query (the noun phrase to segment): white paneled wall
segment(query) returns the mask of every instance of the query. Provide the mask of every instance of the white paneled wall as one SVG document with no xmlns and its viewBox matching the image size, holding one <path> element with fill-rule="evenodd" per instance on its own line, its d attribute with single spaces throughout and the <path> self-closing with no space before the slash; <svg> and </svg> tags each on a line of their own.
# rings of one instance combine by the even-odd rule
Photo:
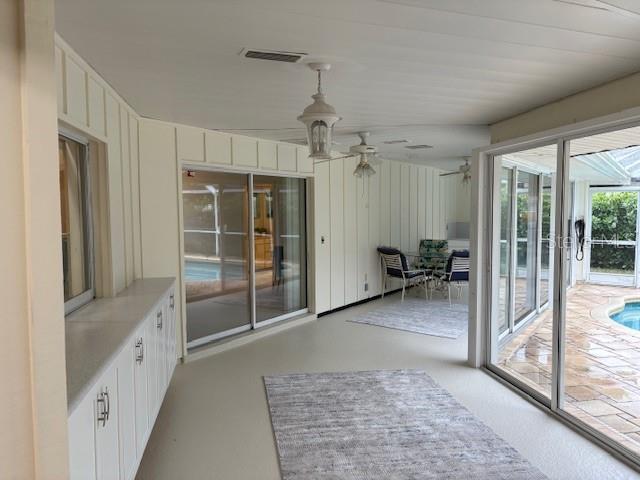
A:
<svg viewBox="0 0 640 480">
<path fill-rule="evenodd" d="M 138 178 L 138 115 L 72 48 L 56 35 L 55 48 L 58 106 L 58 118 L 65 129 L 105 146 L 106 154 L 100 157 L 100 161 L 106 161 L 106 168 L 100 169 L 106 173 L 105 186 L 108 193 L 105 197 L 108 214 L 105 218 L 107 233 L 105 240 L 101 245 L 106 251 L 102 252 L 106 260 L 106 282 L 101 293 L 108 295 L 117 293 L 127 286 L 136 278 L 142 278 L 142 259 Z"/>
<path fill-rule="evenodd" d="M 354 303 L 381 293 L 381 278 L 379 258 L 376 249 L 380 245 L 395 246 L 406 252 L 417 252 L 420 239 L 446 239 L 446 224 L 450 221 L 465 221 L 457 218 L 457 209 L 468 212 L 469 205 L 459 176 L 439 177 L 442 171 L 429 167 L 405 163 L 387 161 L 375 167 L 377 173 L 367 179 L 358 179 L 352 174 L 356 164 L 356 159 L 341 159 L 316 164 L 315 186 L 316 248 L 316 312 L 320 313 Z"/>
</svg>

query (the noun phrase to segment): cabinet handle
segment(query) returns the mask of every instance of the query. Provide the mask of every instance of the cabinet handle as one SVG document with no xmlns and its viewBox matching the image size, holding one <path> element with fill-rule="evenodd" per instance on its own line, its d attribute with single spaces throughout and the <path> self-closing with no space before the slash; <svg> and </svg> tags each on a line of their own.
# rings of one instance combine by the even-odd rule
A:
<svg viewBox="0 0 640 480">
<path fill-rule="evenodd" d="M 105 391 L 104 393 L 106 397 L 106 418 L 105 423 L 109 420 L 110 414 L 110 398 L 109 394 L 108 389 L 109 388 L 105 387 Z"/>
<path fill-rule="evenodd" d="M 173 311 L 175 308 L 175 302 L 174 295 L 173 292 L 170 296 L 170 307 Z"/>
<path fill-rule="evenodd" d="M 96 400 L 97 408 L 97 421 L 99 425 L 105 426 L 106 422 L 106 410 L 104 393 L 100 392 L 97 397 L 97 402 Z"/>
<path fill-rule="evenodd" d="M 158 329 L 162 329 L 163 325 L 163 318 L 162 311 L 159 311 L 157 314 L 157 327 Z"/>
<path fill-rule="evenodd" d="M 136 349 L 136 361 L 139 365 L 143 362 L 144 358 L 144 348 L 143 339 L 141 338 L 139 339 L 138 339 L 135 345 Z"/>
<path fill-rule="evenodd" d="M 98 425 L 105 426 L 109 416 L 110 405 L 109 398 L 108 390 L 105 386 L 105 389 L 99 392 L 97 398 L 97 408 L 98 410 L 97 415 L 97 419 Z"/>
</svg>

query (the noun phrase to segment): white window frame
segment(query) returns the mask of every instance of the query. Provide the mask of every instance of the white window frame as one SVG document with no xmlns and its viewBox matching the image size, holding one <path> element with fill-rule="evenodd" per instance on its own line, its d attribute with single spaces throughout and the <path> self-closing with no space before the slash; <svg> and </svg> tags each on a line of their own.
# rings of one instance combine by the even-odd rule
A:
<svg viewBox="0 0 640 480">
<path fill-rule="evenodd" d="M 75 142 L 83 146 L 83 157 L 81 160 L 84 164 L 83 179 L 83 207 L 84 205 L 83 219 L 85 250 L 85 254 L 88 282 L 87 289 L 82 293 L 69 299 L 64 302 L 64 310 L 65 316 L 85 305 L 90 302 L 95 298 L 95 267 L 94 244 L 94 229 L 92 213 L 91 190 L 90 155 L 89 139 L 88 139 L 66 129 L 59 128 L 58 136 Z"/>
</svg>

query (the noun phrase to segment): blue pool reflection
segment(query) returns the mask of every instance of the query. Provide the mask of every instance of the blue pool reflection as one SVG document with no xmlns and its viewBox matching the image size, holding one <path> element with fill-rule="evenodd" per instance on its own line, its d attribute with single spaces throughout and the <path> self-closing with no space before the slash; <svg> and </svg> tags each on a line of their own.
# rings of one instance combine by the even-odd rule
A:
<svg viewBox="0 0 640 480">
<path fill-rule="evenodd" d="M 626 303 L 624 308 L 620 311 L 610 315 L 611 319 L 625 326 L 636 330 L 640 330 L 640 301 Z"/>
</svg>

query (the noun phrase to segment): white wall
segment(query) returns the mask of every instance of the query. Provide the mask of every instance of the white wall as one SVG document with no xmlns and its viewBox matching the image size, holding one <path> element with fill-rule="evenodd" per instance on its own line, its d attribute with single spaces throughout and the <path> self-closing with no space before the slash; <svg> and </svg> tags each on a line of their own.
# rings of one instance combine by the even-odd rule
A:
<svg viewBox="0 0 640 480">
<path fill-rule="evenodd" d="M 357 179 L 352 173 L 356 165 L 356 159 L 342 159 L 315 164 L 315 213 L 316 283 L 319 287 L 316 292 L 316 312 L 321 313 L 381 294 L 380 264 L 376 248 L 381 245 L 398 247 L 407 252 L 417 252 L 420 239 L 446 239 L 446 224 L 451 221 L 468 221 L 470 208 L 469 187 L 462 187 L 460 176 L 440 177 L 441 170 L 407 163 L 387 161 L 376 167 L 377 173 L 367 179 Z"/>
<path fill-rule="evenodd" d="M 130 284 L 134 279 L 143 277 L 140 231 L 138 144 L 138 131 L 139 115 L 62 39 L 56 35 L 55 42 L 55 58 L 59 121 L 62 129 L 69 129 L 103 145 L 106 151 L 100 160 L 106 162 L 106 187 L 108 194 L 104 196 L 107 203 L 100 206 L 105 210 L 106 236 L 101 243 L 106 258 L 99 291 L 105 296 L 114 295 Z"/>
<path fill-rule="evenodd" d="M 68 477 L 67 456 L 66 397 L 63 300 L 59 179 L 56 114 L 56 88 L 54 72 L 53 39 L 54 9 L 52 0 L 22 0 L 0 2 L 0 128 L 3 133 L 0 148 L 2 171 L 0 178 L 0 294 L 2 334 L 0 338 L 0 479 L 63 479 Z"/>
</svg>

